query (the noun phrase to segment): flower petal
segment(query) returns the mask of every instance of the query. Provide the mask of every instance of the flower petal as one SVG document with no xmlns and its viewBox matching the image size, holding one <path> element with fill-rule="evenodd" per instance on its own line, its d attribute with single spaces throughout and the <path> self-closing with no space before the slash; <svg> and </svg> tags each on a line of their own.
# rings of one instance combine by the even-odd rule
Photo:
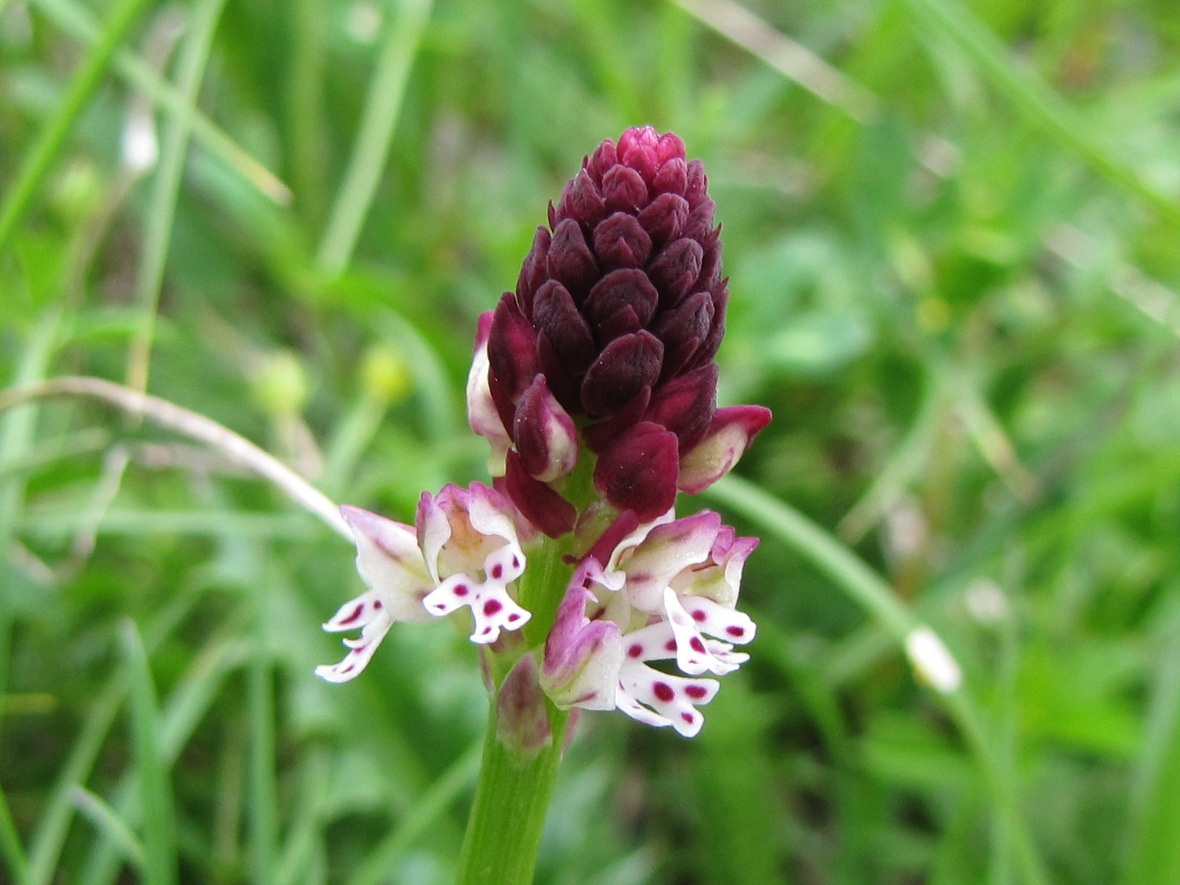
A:
<svg viewBox="0 0 1180 885">
<path fill-rule="evenodd" d="M 509 596 L 505 586 L 497 581 L 474 582 L 466 575 L 455 575 L 441 583 L 423 602 L 427 610 L 438 616 L 445 616 L 464 606 L 470 607 L 475 624 L 470 640 L 479 644 L 486 644 L 498 640 L 501 630 L 513 631 L 520 628 L 530 619 L 531 614 L 520 606 Z"/>
<path fill-rule="evenodd" d="M 586 559 L 575 573 L 556 615 L 554 625 L 546 641 L 541 680 L 546 692 L 557 705 L 564 708 L 574 706 L 595 710 L 606 710 L 615 708 L 615 689 L 623 656 L 620 629 L 609 619 L 590 620 L 586 615 L 586 605 L 596 602 L 595 596 L 584 587 L 591 570 L 602 571 L 596 560 Z"/>
<path fill-rule="evenodd" d="M 654 527 L 646 536 L 623 565 L 627 581 L 626 591 L 632 605 L 645 612 L 656 612 L 662 609 L 664 589 L 681 573 L 707 561 L 721 527 L 721 517 L 713 511 L 702 511 L 696 514 Z"/>
<path fill-rule="evenodd" d="M 488 468 L 491 476 L 503 475 L 505 454 L 512 444 L 491 394 L 489 377 L 490 365 L 488 354 L 488 338 L 494 312 L 488 311 L 479 318 L 478 329 L 473 360 L 467 382 L 466 393 L 468 420 L 469 425 L 476 434 L 485 438 L 493 446 L 488 461 Z"/>
<path fill-rule="evenodd" d="M 359 574 L 371 590 L 376 591 L 383 606 L 395 621 L 426 621 L 419 602 L 435 585 L 422 559 L 413 528 L 354 506 L 341 506 L 340 512 L 351 530 L 358 549 L 356 564 Z M 333 623 L 342 615 L 343 608 L 329 623 Z M 367 594 L 357 599 L 368 599 Z"/>
<path fill-rule="evenodd" d="M 618 708 L 631 717 L 653 726 L 670 726 L 685 737 L 695 736 L 703 724 L 703 715 L 695 708 L 711 702 L 720 687 L 715 680 L 677 677 L 662 673 L 636 660 L 628 658 L 622 665 L 617 694 Z"/>
<path fill-rule="evenodd" d="M 395 621 L 386 609 L 367 623 L 360 638 L 356 640 L 344 640 L 344 644 L 350 649 L 345 658 L 335 665 L 320 665 L 315 668 L 315 674 L 328 681 L 336 684 L 350 681 L 362 672 Z"/>
<path fill-rule="evenodd" d="M 664 592 L 664 606 L 675 641 L 677 665 L 681 671 L 691 675 L 698 675 L 707 671 L 720 676 L 735 670 L 748 659 L 748 655 L 732 652 L 732 645 L 726 642 L 707 642 L 702 634 L 706 632 L 716 636 L 724 636 L 729 628 L 742 641 L 749 641 L 754 636 L 754 625 L 748 616 L 716 605 L 710 610 L 705 605 L 709 600 L 693 599 L 692 613 L 685 609 L 674 590 L 667 588 Z M 725 612 L 734 617 L 725 617 Z"/>
</svg>

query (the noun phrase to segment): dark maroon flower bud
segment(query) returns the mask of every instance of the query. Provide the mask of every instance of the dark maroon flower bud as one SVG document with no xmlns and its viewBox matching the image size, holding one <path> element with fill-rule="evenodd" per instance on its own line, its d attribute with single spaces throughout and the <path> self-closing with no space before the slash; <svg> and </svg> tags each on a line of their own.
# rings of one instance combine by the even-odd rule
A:
<svg viewBox="0 0 1180 885">
<path fill-rule="evenodd" d="M 589 225 L 595 224 L 606 215 L 606 205 L 599 187 L 585 168 L 566 186 L 556 213 L 563 218 L 576 218 Z"/>
<path fill-rule="evenodd" d="M 593 237 L 594 249 L 602 268 L 640 268 L 646 263 L 652 247 L 652 238 L 646 231 L 638 218 L 623 212 L 616 212 L 598 225 L 594 230 Z"/>
<path fill-rule="evenodd" d="M 672 310 L 663 312 L 652 330 L 665 344 L 665 351 L 662 380 L 671 379 L 686 367 L 710 332 L 714 315 L 714 303 L 708 292 L 698 292 L 684 300 Z"/>
<path fill-rule="evenodd" d="M 581 227 L 577 221 L 568 218 L 558 222 L 554 230 L 547 257 L 547 265 L 550 276 L 562 283 L 570 292 L 581 295 L 588 291 L 598 275 L 598 265 L 588 245 Z"/>
<path fill-rule="evenodd" d="M 763 412 L 716 412 L 717 371 L 713 361 L 724 331 L 728 291 L 721 265 L 721 243 L 702 163 L 687 160 L 681 138 L 644 127 L 625 130 L 616 143 L 605 140 L 584 162 L 548 213 L 549 229 L 539 228 L 518 278 L 515 297 L 507 296 L 496 310 L 487 339 L 488 384 L 470 383 L 477 421 L 499 454 L 505 442 L 489 412 L 497 414 L 509 437 L 504 486 L 523 512 L 548 534 L 568 530 L 576 513 L 560 506 L 570 454 L 567 444 L 571 426 L 580 444 L 599 454 L 595 485 L 618 510 L 632 509 L 648 520 L 672 505 L 677 488 L 701 490 L 730 467 L 764 423 Z M 562 511 L 555 517 L 540 513 L 548 505 Z"/>
<path fill-rule="evenodd" d="M 687 294 L 700 275 L 704 250 L 700 242 L 684 236 L 670 244 L 647 268 L 648 272 L 661 294 L 661 307 L 672 308 Z"/>
<path fill-rule="evenodd" d="M 561 404 L 573 414 L 581 412 L 580 391 L 585 372 L 597 357 L 599 351 L 589 325 L 576 306 L 570 293 L 558 282 L 550 280 L 541 287 L 535 300 L 533 322 L 538 334 L 537 355 L 540 369 L 547 377 L 550 389 Z"/>
<path fill-rule="evenodd" d="M 495 311 L 489 332 L 488 347 L 489 369 L 489 384 L 492 398 L 506 428 L 512 427 L 515 402 L 536 374 L 538 369 L 536 354 L 536 333 L 531 323 L 521 314 L 511 293 L 505 293 Z"/>
<path fill-rule="evenodd" d="M 523 465 L 534 478 L 546 483 L 552 482 L 568 474 L 574 467 L 578 454 L 578 439 L 576 427 L 568 414 L 555 399 L 549 389 L 544 375 L 538 374 L 522 395 L 516 409 L 512 436 Z"/>
<path fill-rule="evenodd" d="M 656 424 L 645 422 L 632 427 L 602 452 L 596 466 L 594 478 L 596 487 L 616 508 L 633 510 L 641 522 L 648 522 L 664 514 L 673 506 L 677 489 L 678 467 L 678 444 L 675 434 Z"/>
<path fill-rule="evenodd" d="M 525 315 L 531 315 L 535 293 L 547 279 L 547 256 L 551 238 L 549 230 L 540 225 L 535 235 L 532 247 L 522 267 L 517 284 L 517 297 L 520 308 Z"/>
<path fill-rule="evenodd" d="M 688 202 L 677 193 L 662 193 L 638 214 L 637 220 L 649 234 L 652 242 L 661 246 L 673 238 L 681 234 L 690 216 Z"/>
<path fill-rule="evenodd" d="M 644 387 L 651 387 L 659 378 L 664 345 L 653 335 L 645 330 L 618 338 L 610 342 L 587 372 L 582 386 L 581 397 L 586 413 L 593 417 L 612 414 L 622 408 Z"/>
<path fill-rule="evenodd" d="M 690 369 L 713 359 L 719 349 L 725 330 L 725 315 L 728 299 L 728 290 L 723 286 L 711 293 L 713 312 L 709 330 L 697 351 L 687 365 Z"/>
<path fill-rule="evenodd" d="M 634 170 L 622 165 L 611 167 L 603 178 L 603 194 L 608 210 L 636 212 L 648 202 L 648 189 L 641 175 Z"/>
<path fill-rule="evenodd" d="M 592 289 L 582 308 L 599 340 L 611 341 L 623 335 L 639 331 L 649 325 L 658 305 L 659 293 L 645 272 L 636 268 L 626 268 L 613 271 L 604 277 Z"/>
<path fill-rule="evenodd" d="M 677 436 L 680 451 L 686 452 L 692 448 L 706 432 L 715 413 L 715 395 L 719 371 L 715 363 L 709 363 L 693 372 L 683 375 L 660 387 L 654 395 L 644 416 L 644 420 L 665 427 Z"/>
</svg>

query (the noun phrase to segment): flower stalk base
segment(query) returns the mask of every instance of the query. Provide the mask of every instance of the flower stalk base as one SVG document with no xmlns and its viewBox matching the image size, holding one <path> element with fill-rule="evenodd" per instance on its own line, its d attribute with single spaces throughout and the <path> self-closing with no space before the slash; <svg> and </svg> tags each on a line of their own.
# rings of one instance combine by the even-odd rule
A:
<svg viewBox="0 0 1180 885">
<path fill-rule="evenodd" d="M 480 775 L 456 879 L 458 885 L 483 885 L 493 882 L 503 885 L 527 885 L 532 881 L 546 816 L 563 750 L 570 712 L 559 710 L 547 700 L 551 739 L 539 753 L 531 754 L 525 750 L 510 746 L 499 737 L 497 703 L 492 701 Z"/>
</svg>

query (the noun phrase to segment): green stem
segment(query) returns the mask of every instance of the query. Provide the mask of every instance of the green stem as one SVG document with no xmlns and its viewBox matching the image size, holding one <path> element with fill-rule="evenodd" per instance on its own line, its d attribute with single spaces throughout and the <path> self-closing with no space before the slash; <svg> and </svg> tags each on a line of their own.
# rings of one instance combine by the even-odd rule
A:
<svg viewBox="0 0 1180 885">
<path fill-rule="evenodd" d="M 493 882 L 499 885 L 528 885 L 532 880 L 544 825 L 564 745 L 569 713 L 557 710 L 548 701 L 553 740 L 535 756 L 509 745 L 498 738 L 497 704 L 493 698 L 484 748 L 481 771 L 456 880 L 459 885 L 473 885 Z"/>
<path fill-rule="evenodd" d="M 461 885 L 494 882 L 498 885 L 531 884 L 547 812 L 565 743 L 569 712 L 557 709 L 538 689 L 537 703 L 543 703 L 551 732 L 550 741 L 538 751 L 501 736 L 498 689 L 491 701 L 480 774 L 459 866 L 457 881 Z M 568 584 L 572 569 L 563 559 L 572 546 L 572 535 L 560 540 L 546 539 L 541 549 L 531 556 L 520 590 L 521 603 L 534 614 L 524 630 L 533 647 L 549 632 L 556 609 Z M 508 667 L 498 667 L 494 661 L 490 669 L 500 683 Z"/>
</svg>

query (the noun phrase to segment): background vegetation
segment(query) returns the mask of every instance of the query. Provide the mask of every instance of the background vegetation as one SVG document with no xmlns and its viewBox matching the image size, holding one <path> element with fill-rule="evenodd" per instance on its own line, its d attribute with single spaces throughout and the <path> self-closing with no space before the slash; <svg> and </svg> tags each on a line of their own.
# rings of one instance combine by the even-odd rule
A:
<svg viewBox="0 0 1180 885">
<path fill-rule="evenodd" d="M 511 285 L 547 202 L 597 142 L 639 122 L 677 131 L 709 168 L 733 291 L 721 400 L 770 404 L 777 419 L 710 504 L 764 543 L 749 565 L 744 602 L 761 626 L 752 664 L 727 680 L 695 742 L 614 716 L 587 716 L 568 755 L 538 875 L 546 883 L 1174 883 L 1180 880 L 1180 306 L 1180 22 L 1170 1 L 852 0 L 840 2 L 564 0 L 197 0 L 165 6 L 142 0 L 0 0 L 0 378 L 6 388 L 68 373 L 127 382 L 215 418 L 285 458 L 334 498 L 409 519 L 419 491 L 484 477 L 482 442 L 466 431 L 461 399 L 476 317 Z M 433 883 L 450 879 L 475 771 L 485 703 L 471 647 L 444 629 L 398 628 L 357 683 L 331 688 L 310 673 L 340 650 L 318 625 L 359 587 L 348 545 L 269 488 L 198 445 L 94 403 L 47 401 L 0 413 L 0 881 L 18 882 Z M 965 688 L 947 697 L 917 684 L 899 643 L 916 623 L 933 624 L 964 666 Z"/>
</svg>

